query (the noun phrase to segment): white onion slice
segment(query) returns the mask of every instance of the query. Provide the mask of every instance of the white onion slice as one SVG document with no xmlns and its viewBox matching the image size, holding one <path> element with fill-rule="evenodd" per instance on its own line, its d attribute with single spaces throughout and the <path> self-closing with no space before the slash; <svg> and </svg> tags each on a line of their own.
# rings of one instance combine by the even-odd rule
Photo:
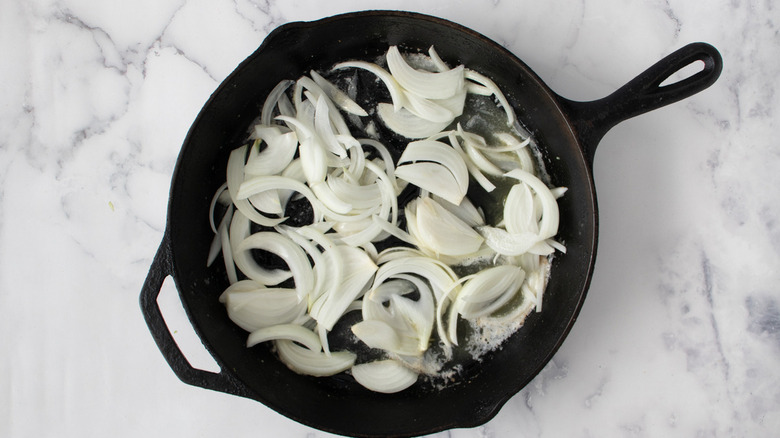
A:
<svg viewBox="0 0 780 438">
<path fill-rule="evenodd" d="M 314 70 L 309 73 L 312 78 L 323 90 L 331 101 L 345 111 L 358 116 L 366 116 L 369 114 L 346 94 L 337 87 Z"/>
<path fill-rule="evenodd" d="M 276 340 L 275 343 L 280 359 L 291 369 L 300 374 L 304 374 L 318 377 L 329 376 L 348 370 L 352 367 L 356 358 L 356 354 L 345 351 L 333 352 L 329 355 L 318 351 L 313 351 L 305 347 L 300 346 L 289 340 Z"/>
<path fill-rule="evenodd" d="M 362 61 L 350 61 L 336 64 L 333 69 L 356 68 L 364 69 L 377 76 L 386 86 L 390 94 L 392 102 L 392 106 L 395 111 L 400 110 L 406 103 L 403 90 L 394 77 L 388 72 L 376 64 Z"/>
<path fill-rule="evenodd" d="M 379 284 L 375 284 L 370 292 L 364 297 L 362 312 L 364 320 L 379 320 L 386 323 L 398 332 L 399 336 L 411 337 L 417 339 L 418 345 L 418 355 L 424 353 L 428 346 L 433 327 L 435 312 L 434 296 L 430 286 L 417 276 L 405 274 L 398 274 Z M 404 296 L 416 290 L 419 296 L 416 301 Z"/>
<path fill-rule="evenodd" d="M 445 123 L 450 124 L 458 114 L 454 111 L 445 106 L 440 104 L 433 100 L 423 98 L 410 93 L 406 95 L 407 104 L 405 107 L 413 114 L 427 121 L 437 123 Z"/>
<path fill-rule="evenodd" d="M 480 226 L 475 228 L 479 234 L 485 239 L 485 243 L 498 254 L 506 256 L 518 256 L 527 252 L 540 241 L 539 236 L 535 233 L 520 233 L 516 234 L 510 233 L 501 228 L 488 226 Z"/>
<path fill-rule="evenodd" d="M 295 81 L 290 80 L 282 80 L 274 87 L 267 97 L 262 108 L 260 120 L 263 125 L 270 125 L 272 120 L 274 108 L 278 105 L 279 101 L 286 91 Z"/>
<path fill-rule="evenodd" d="M 468 168 L 462 157 L 455 148 L 438 141 L 426 140 L 422 140 L 409 143 L 400 158 L 399 165 L 396 169 L 396 177 L 404 180 L 441 197 L 456 205 L 460 203 L 468 190 L 469 176 Z"/>
<path fill-rule="evenodd" d="M 239 252 L 248 251 L 252 249 L 261 249 L 275 254 L 281 258 L 287 263 L 295 283 L 295 288 L 298 295 L 299 299 L 303 300 L 311 291 L 314 285 L 314 275 L 310 264 L 306 255 L 302 249 L 288 238 L 276 232 L 259 232 L 249 236 L 240 243 L 236 249 Z"/>
<path fill-rule="evenodd" d="M 272 227 L 284 221 L 286 218 L 270 218 L 258 212 L 245 197 L 240 199 L 237 196 L 240 187 L 244 181 L 244 174 L 243 167 L 245 163 L 244 159 L 247 147 L 246 145 L 232 151 L 229 157 L 227 167 L 227 187 L 235 207 L 248 218 L 252 221 L 260 225 Z"/>
<path fill-rule="evenodd" d="M 398 361 L 390 359 L 377 361 L 356 365 L 352 367 L 351 372 L 357 382 L 368 389 L 376 392 L 385 393 L 396 393 L 404 390 L 413 385 L 418 380 L 418 373 L 404 366 Z"/>
<path fill-rule="evenodd" d="M 221 299 L 224 301 L 229 318 L 240 327 L 249 332 L 253 332 L 262 328 L 275 325 L 291 323 L 305 313 L 306 305 L 298 300 L 296 293 L 293 289 L 277 288 L 266 288 L 251 280 L 243 280 L 233 284 L 224 292 Z"/>
<path fill-rule="evenodd" d="M 474 319 L 492 313 L 510 300 L 519 290 L 526 276 L 525 271 L 521 268 L 509 265 L 502 265 L 486 269 L 479 272 L 470 280 L 463 284 L 461 291 L 455 301 L 455 308 L 465 319 Z"/>
<path fill-rule="evenodd" d="M 337 287 L 330 290 L 328 294 L 324 295 L 318 299 L 323 304 L 312 306 L 311 315 L 317 320 L 319 324 L 327 330 L 331 330 L 335 324 L 346 311 L 351 302 L 360 297 L 377 269 L 373 261 L 365 252 L 359 249 L 343 245 L 337 247 L 333 250 L 338 251 L 343 262 L 343 274 Z"/>
<path fill-rule="evenodd" d="M 484 239 L 468 225 L 456 216 L 429 197 L 422 197 L 410 202 L 406 208 L 407 220 L 411 222 L 411 218 L 415 218 L 416 226 L 409 226 L 411 235 L 422 245 L 437 255 L 462 256 L 476 252 L 480 247 Z"/>
<path fill-rule="evenodd" d="M 542 214 L 539 224 L 539 231 L 540 241 L 552 237 L 557 234 L 559 222 L 559 211 L 557 203 L 553 195 L 550 190 L 539 178 L 528 172 L 520 169 L 515 169 L 505 174 L 508 177 L 514 178 L 528 185 L 534 192 L 541 203 Z M 504 215 L 506 219 L 507 214 L 511 215 L 516 212 L 505 210 Z"/>
<path fill-rule="evenodd" d="M 353 334 L 371 348 L 382 349 L 397 354 L 414 356 L 419 353 L 418 347 L 419 343 L 415 337 L 407 336 L 399 333 L 391 326 L 387 323 L 380 320 L 372 319 L 358 322 L 351 327 Z"/>
<path fill-rule="evenodd" d="M 251 175 L 272 175 L 280 173 L 291 163 L 297 149 L 297 137 L 294 131 L 283 133 L 277 126 L 269 126 L 255 125 L 255 131 L 259 138 L 266 142 L 266 147 L 262 151 L 258 151 L 258 146 L 253 146 L 244 168 L 245 173 Z"/>
<path fill-rule="evenodd" d="M 377 113 L 383 122 L 388 128 L 401 135 L 408 138 L 417 139 L 428 137 L 440 131 L 448 126 L 451 122 L 441 122 L 435 123 L 417 116 L 405 108 L 394 109 L 393 105 L 385 103 L 378 103 L 376 109 Z"/>
<path fill-rule="evenodd" d="M 405 60 L 396 46 L 391 46 L 386 55 L 389 71 L 404 89 L 421 97 L 432 99 L 446 99 L 461 91 L 465 85 L 463 65 L 441 72 L 431 72 L 413 69 Z"/>
<path fill-rule="evenodd" d="M 434 194 L 430 195 L 439 205 L 447 210 L 469 226 L 470 227 L 480 226 L 485 224 L 485 218 L 483 213 L 478 209 L 474 205 L 469 198 L 465 197 L 459 205 L 454 204 Z"/>
<path fill-rule="evenodd" d="M 413 274 L 419 276 L 428 280 L 434 293 L 434 297 L 438 300 L 452 284 L 458 278 L 454 271 L 447 265 L 437 260 L 406 250 L 397 251 L 397 256 L 381 264 L 376 273 L 374 284 L 380 284 L 390 278 L 395 277 L 399 274 Z"/>
<path fill-rule="evenodd" d="M 475 71 L 466 69 L 465 74 L 466 78 L 475 82 L 489 90 L 494 95 L 505 112 L 507 116 L 507 125 L 511 126 L 516 122 L 516 117 L 513 109 L 512 109 L 503 93 L 497 85 L 489 78 Z"/>
<path fill-rule="evenodd" d="M 511 233 L 517 234 L 526 232 L 527 233 L 539 234 L 539 226 L 535 207 L 534 196 L 530 188 L 527 184 L 514 184 L 510 190 L 506 198 L 504 211 L 505 211 L 504 221 L 506 230 Z M 512 214 L 506 215 L 510 210 Z"/>
<path fill-rule="evenodd" d="M 229 234 L 230 246 L 232 252 L 232 256 L 231 260 L 240 271 L 249 278 L 264 285 L 276 285 L 292 277 L 290 270 L 280 269 L 268 269 L 259 265 L 254 259 L 249 251 L 239 251 L 238 248 L 241 242 L 250 235 L 250 222 L 248 218 L 239 211 L 236 211 L 231 222 Z"/>
<path fill-rule="evenodd" d="M 312 331 L 297 324 L 278 324 L 272 326 L 264 327 L 251 332 L 247 339 L 246 346 L 252 347 L 260 343 L 275 340 L 284 339 L 296 342 L 304 346 L 313 351 L 319 351 L 322 347 L 319 337 Z"/>
</svg>

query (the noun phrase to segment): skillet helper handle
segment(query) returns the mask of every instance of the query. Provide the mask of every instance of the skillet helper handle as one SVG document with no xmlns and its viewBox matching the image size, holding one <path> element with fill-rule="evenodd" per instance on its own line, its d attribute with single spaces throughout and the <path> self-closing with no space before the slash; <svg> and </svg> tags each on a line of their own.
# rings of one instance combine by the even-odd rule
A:
<svg viewBox="0 0 780 438">
<path fill-rule="evenodd" d="M 173 267 L 169 236 L 167 230 L 151 265 L 140 295 L 140 306 L 148 327 L 157 345 L 167 362 L 179 379 L 188 384 L 225 393 L 245 396 L 244 386 L 228 375 L 223 372 L 217 373 L 193 368 L 179 348 L 170 332 L 161 312 L 157 299 L 160 293 L 164 282 L 167 277 L 173 274 Z"/>
<path fill-rule="evenodd" d="M 679 101 L 700 92 L 712 85 L 719 77 L 723 67 L 723 63 L 720 53 L 712 46 L 706 43 L 699 42 L 686 45 L 662 59 L 606 98 L 588 102 L 579 102 L 561 98 L 561 104 L 569 109 L 577 135 L 583 147 L 585 154 L 592 165 L 596 147 L 604 135 L 615 125 L 625 120 Z M 676 73 L 698 62 L 703 62 L 703 69 L 693 75 L 672 83 L 660 85 Z"/>
</svg>

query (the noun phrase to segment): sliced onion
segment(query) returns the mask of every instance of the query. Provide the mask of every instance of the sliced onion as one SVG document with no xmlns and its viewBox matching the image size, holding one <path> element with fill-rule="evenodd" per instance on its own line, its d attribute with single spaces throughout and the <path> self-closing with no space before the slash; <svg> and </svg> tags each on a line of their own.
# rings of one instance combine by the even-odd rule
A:
<svg viewBox="0 0 780 438">
<path fill-rule="evenodd" d="M 244 181 L 244 173 L 243 169 L 247 146 L 245 145 L 232 151 L 229 157 L 227 167 L 227 187 L 233 202 L 237 209 L 252 221 L 260 225 L 272 227 L 284 221 L 286 218 L 270 218 L 258 212 L 245 197 L 240 199 L 237 196 L 240 187 Z"/>
<path fill-rule="evenodd" d="M 413 94 L 406 94 L 407 105 L 404 107 L 409 110 L 414 115 L 430 122 L 439 123 L 447 123 L 448 126 L 459 114 L 445 106 L 438 103 L 432 100 L 423 98 Z"/>
<path fill-rule="evenodd" d="M 506 230 L 512 234 L 527 233 L 539 234 L 539 226 L 535 207 L 534 196 L 529 186 L 525 184 L 514 184 L 510 190 L 505 201 L 505 212 L 504 219 Z M 513 214 L 506 215 L 509 210 Z"/>
<path fill-rule="evenodd" d="M 322 347 L 319 337 L 312 331 L 297 324 L 278 324 L 272 326 L 264 327 L 251 332 L 247 339 L 246 346 L 252 347 L 260 343 L 275 340 L 283 339 L 296 342 L 304 346 L 313 351 L 319 351 Z"/>
<path fill-rule="evenodd" d="M 268 269 L 259 265 L 254 259 L 249 251 L 238 251 L 240 243 L 250 235 L 250 220 L 239 211 L 236 211 L 231 222 L 229 234 L 230 247 L 232 252 L 231 260 L 240 271 L 249 278 L 257 282 L 267 286 L 276 285 L 292 277 L 290 270 L 278 269 Z"/>
<path fill-rule="evenodd" d="M 265 125 L 270 125 L 273 117 L 273 111 L 279 102 L 280 98 L 284 95 L 285 91 L 295 82 L 291 80 L 282 80 L 276 85 L 268 95 L 261 111 L 261 123 Z"/>
<path fill-rule="evenodd" d="M 480 226 L 475 229 L 485 240 L 486 244 L 497 253 L 506 256 L 518 256 L 527 252 L 540 241 L 538 234 L 534 233 L 522 233 L 512 234 L 501 228 L 488 226 Z"/>
<path fill-rule="evenodd" d="M 474 205 L 466 196 L 459 205 L 454 204 L 436 195 L 430 196 L 441 206 L 460 219 L 470 227 L 480 226 L 485 224 L 485 218 L 483 213 L 478 209 Z"/>
<path fill-rule="evenodd" d="M 468 168 L 456 149 L 439 141 L 425 140 L 419 140 L 408 144 L 399 161 L 400 165 L 395 169 L 397 177 L 439 196 L 455 204 L 460 204 L 468 189 L 469 177 Z"/>
<path fill-rule="evenodd" d="M 291 323 L 296 320 L 305 313 L 306 309 L 305 303 L 300 303 L 294 289 L 276 288 L 266 288 L 251 280 L 242 280 L 234 284 L 224 292 L 221 299 L 224 301 L 229 318 L 240 327 L 249 332 L 253 332 L 262 328 L 275 325 Z"/>
<path fill-rule="evenodd" d="M 455 302 L 456 309 L 464 318 L 473 319 L 492 313 L 509 301 L 519 290 L 526 276 L 525 271 L 521 268 L 509 265 L 502 265 L 483 270 L 478 273 L 470 280 L 464 284 Z"/>
<path fill-rule="evenodd" d="M 392 46 L 387 54 L 389 72 L 375 64 L 358 61 L 342 63 L 335 68 L 359 68 L 373 73 L 387 85 L 393 103 L 377 103 L 376 114 L 392 131 L 415 140 L 407 145 L 396 165 L 389 149 L 374 139 L 354 139 L 341 111 L 369 135 L 377 129 L 359 119 L 367 113 L 349 96 L 315 71 L 298 79 L 289 99 L 287 92 L 293 81 L 282 81 L 270 92 L 252 136 L 256 144 L 235 149 L 229 157 L 226 194 L 213 196 L 209 222 L 216 235 L 208 258 L 211 263 L 221 247 L 231 285 L 220 298 L 235 323 L 250 332 L 247 346 L 273 341 L 283 362 L 296 372 L 314 375 L 331 375 L 353 367 L 362 385 L 381 392 L 399 392 L 416 382 L 418 365 L 430 342 L 434 324 L 447 353 L 456 342 L 459 316 L 479 324 L 518 324 L 533 307 L 540 310 L 549 267 L 547 255 L 566 247 L 554 240 L 559 220 L 556 200 L 566 191 L 562 188 L 549 189 L 538 177 L 529 146 L 533 139 L 517 123 L 507 99 L 489 78 L 461 67 L 450 68 L 431 47 L 423 62 L 411 64 Z M 522 141 L 508 133 L 496 133 L 498 146 L 462 129 L 443 132 L 463 111 L 467 92 L 495 96 Z M 355 354 L 329 350 L 328 334 L 345 313 L 361 309 L 364 320 L 352 326 L 353 333 L 371 348 L 382 348 L 397 360 L 355 365 Z M 505 199 L 504 218 L 499 224 L 486 224 L 484 215 L 467 197 L 470 176 L 488 192 L 496 188 L 490 176 L 518 179 Z M 281 225 L 289 199 L 306 198 L 314 211 L 314 223 L 298 228 Z M 419 187 L 420 198 L 405 205 L 406 230 L 398 226 L 398 198 L 408 183 Z M 449 265 L 472 263 L 492 257 L 497 267 L 459 278 Z M 283 259 L 289 269 L 265 269 L 253 258 L 254 249 L 268 251 Z M 231 219 L 231 208 L 217 227 L 212 210 L 220 198 L 230 198 L 236 208 Z M 378 252 L 374 245 L 391 235 L 418 248 L 394 247 Z M 276 229 L 251 234 L 251 222 Z M 292 276 L 295 288 L 276 287 Z M 372 146 L 377 153 L 362 150 Z M 239 281 L 239 272 L 249 279 Z"/>
<path fill-rule="evenodd" d="M 531 136 L 522 141 L 518 140 L 515 136 L 509 133 L 495 133 L 494 136 L 500 140 L 506 146 L 484 146 L 477 144 L 473 146 L 493 152 L 515 152 L 528 146 L 531 142 Z"/>
<path fill-rule="evenodd" d="M 436 68 L 437 71 L 442 72 L 447 71 L 451 69 L 449 65 L 448 65 L 442 60 L 433 46 L 430 46 L 428 52 L 431 61 Z"/>
<path fill-rule="evenodd" d="M 336 106 L 333 102 L 315 81 L 308 77 L 302 76 L 297 83 L 301 88 L 307 90 L 302 92 L 307 98 L 312 105 L 316 106 L 316 103 L 321 99 L 328 108 L 328 119 L 333 125 L 337 132 L 341 134 L 349 134 L 349 129 L 341 114 Z M 298 108 L 305 108 L 302 101 Z M 301 115 L 299 110 L 298 115 Z"/>
<path fill-rule="evenodd" d="M 476 252 L 480 247 L 484 239 L 468 225 L 456 216 L 429 197 L 422 197 L 410 202 L 406 208 L 406 215 L 409 222 L 413 216 L 417 224 L 409 227 L 412 236 L 421 244 L 436 254 L 440 254 L 452 256 L 463 256 Z"/>
<path fill-rule="evenodd" d="M 446 99 L 461 91 L 465 85 L 463 65 L 446 71 L 435 73 L 415 69 L 407 63 L 396 46 L 391 46 L 386 55 L 389 70 L 393 76 L 404 89 L 421 97 L 431 99 Z"/>
<path fill-rule="evenodd" d="M 448 121 L 435 123 L 417 116 L 405 108 L 394 109 L 393 105 L 385 103 L 378 103 L 376 109 L 377 113 L 385 125 L 393 131 L 407 138 L 418 139 L 428 137 L 438 132 L 447 127 L 451 123 Z"/>
<path fill-rule="evenodd" d="M 450 133 L 449 136 L 451 144 L 455 150 L 457 150 L 467 167 L 469 174 L 488 192 L 492 192 L 496 187 L 482 172 L 479 167 L 474 161 L 461 147 L 454 133 Z"/>
<path fill-rule="evenodd" d="M 322 89 L 333 102 L 342 109 L 347 112 L 359 116 L 366 116 L 369 114 L 346 94 L 337 87 L 314 70 L 311 70 L 310 74 L 312 78 Z"/>
<path fill-rule="evenodd" d="M 380 284 L 389 278 L 395 277 L 399 274 L 411 274 L 419 276 L 429 281 L 431 285 L 435 298 L 438 300 L 458 277 L 450 267 L 440 261 L 414 253 L 410 251 L 399 251 L 396 257 L 389 260 L 380 265 L 374 280 L 374 284 Z"/>
<path fill-rule="evenodd" d="M 371 320 L 364 320 L 353 325 L 351 329 L 354 335 L 369 347 L 385 350 L 392 353 L 403 355 L 409 355 L 413 356 L 419 353 L 418 347 L 419 343 L 416 338 L 400 334 L 384 321 L 373 319 Z"/>
<path fill-rule="evenodd" d="M 253 146 L 246 164 L 244 168 L 245 173 L 253 175 L 271 175 L 281 173 L 289 164 L 292 160 L 297 149 L 298 139 L 294 131 L 283 132 L 279 126 L 271 125 L 261 125 L 259 124 L 254 127 L 256 138 L 266 143 L 266 148 L 259 152 L 259 147 Z"/>
<path fill-rule="evenodd" d="M 357 356 L 353 353 L 345 351 L 334 352 L 330 355 L 317 351 L 313 351 L 305 347 L 300 346 L 289 340 L 276 340 L 275 343 L 280 359 L 292 370 L 298 373 L 319 377 L 326 376 L 330 376 L 350 369 L 354 363 Z"/>
<path fill-rule="evenodd" d="M 344 264 L 341 266 L 344 270 L 337 287 L 330 290 L 328 294 L 322 296 L 317 300 L 321 300 L 322 304 L 313 306 L 311 314 L 325 330 L 330 330 L 346 311 L 352 301 L 360 297 L 376 271 L 377 267 L 368 255 L 360 249 L 341 245 L 334 249 L 339 252 Z"/>
<path fill-rule="evenodd" d="M 319 136 L 322 140 L 327 150 L 336 155 L 343 158 L 347 156 L 346 150 L 336 137 L 331 119 L 327 98 L 321 95 L 316 99 L 315 112 L 315 128 Z"/>
<path fill-rule="evenodd" d="M 314 277 L 312 268 L 303 250 L 288 238 L 276 232 L 259 232 L 249 236 L 240 243 L 236 249 L 239 252 L 248 251 L 252 249 L 259 249 L 267 251 L 277 255 L 286 262 L 295 281 L 295 286 L 299 299 L 303 300 L 311 291 L 314 285 Z"/>
<path fill-rule="evenodd" d="M 516 122 L 516 117 L 513 109 L 512 109 L 503 93 L 497 85 L 489 78 L 475 71 L 466 69 L 465 74 L 466 78 L 475 82 L 489 90 L 494 95 L 505 112 L 507 116 L 507 125 L 511 126 Z"/>
<path fill-rule="evenodd" d="M 379 284 L 375 284 L 363 300 L 362 312 L 364 320 L 379 320 L 386 323 L 398 332 L 399 336 L 414 337 L 418 342 L 418 355 L 424 353 L 428 347 L 435 316 L 434 296 L 430 286 L 417 276 L 405 274 L 398 274 Z M 419 296 L 416 301 L 404 296 L 416 290 Z"/>
<path fill-rule="evenodd" d="M 362 61 L 350 61 L 336 64 L 333 69 L 356 68 L 363 69 L 377 76 L 386 86 L 390 94 L 394 111 L 399 111 L 406 103 L 403 90 L 394 77 L 388 72 L 376 64 Z"/>
<path fill-rule="evenodd" d="M 409 369 L 396 360 L 388 359 L 353 366 L 351 372 L 356 381 L 368 389 L 376 392 L 385 393 L 396 393 L 404 390 L 413 385 L 418 380 L 418 373 Z"/>
<path fill-rule="evenodd" d="M 559 212 L 557 203 L 549 188 L 538 178 L 529 172 L 519 169 L 515 169 L 505 174 L 506 176 L 517 179 L 528 185 L 534 192 L 541 203 L 541 218 L 539 224 L 539 231 L 540 241 L 552 237 L 557 233 L 559 222 Z M 505 219 L 509 213 L 509 216 L 516 213 L 510 210 L 505 210 L 504 215 Z"/>
</svg>

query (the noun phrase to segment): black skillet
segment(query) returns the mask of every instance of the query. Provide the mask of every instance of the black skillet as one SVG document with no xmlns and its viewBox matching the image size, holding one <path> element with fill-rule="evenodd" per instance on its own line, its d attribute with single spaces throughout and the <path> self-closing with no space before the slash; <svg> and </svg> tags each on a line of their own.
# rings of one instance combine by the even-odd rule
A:
<svg viewBox="0 0 780 438">
<path fill-rule="evenodd" d="M 335 16 L 312 22 L 297 22 L 278 27 L 216 90 L 197 117 L 184 142 L 172 177 L 166 230 L 141 292 L 141 307 L 153 337 L 176 375 L 187 384 L 254 399 L 298 422 L 333 433 L 361 436 L 414 436 L 454 428 L 479 426 L 493 417 L 502 405 L 535 377 L 559 348 L 576 320 L 590 282 L 597 248 L 598 216 L 592 172 L 593 155 L 602 136 L 618 122 L 684 99 L 712 85 L 721 73 L 722 61 L 716 49 L 704 43 L 690 44 L 669 55 L 608 97 L 590 102 L 573 102 L 554 93 L 517 57 L 488 38 L 462 26 L 438 18 L 406 12 L 370 11 Z M 488 355 L 482 362 L 468 365 L 459 381 L 436 391 L 424 381 L 399 394 L 385 395 L 364 390 L 345 374 L 325 379 L 302 376 L 289 371 L 266 347 L 245 348 L 246 333 L 232 323 L 217 298 L 228 284 L 222 267 L 204 267 L 212 234 L 208 224 L 209 200 L 225 178 L 225 164 L 230 150 L 243 142 L 249 124 L 256 118 L 265 95 L 282 79 L 296 79 L 313 68 L 325 72 L 336 62 L 354 59 L 373 60 L 395 44 L 424 52 L 433 44 L 443 59 L 453 65 L 461 63 L 492 78 L 503 89 L 519 117 L 538 142 L 552 185 L 570 188 L 560 202 L 561 220 L 559 236 L 568 249 L 565 255 L 555 257 L 542 313 L 530 315 L 524 327 L 508 340 L 503 349 Z M 179 350 L 162 317 L 156 298 L 166 277 L 173 277 L 184 307 L 195 330 L 222 370 L 218 374 L 193 368 Z M 661 86 L 671 75 L 701 60 L 704 69 L 685 79 Z"/>
</svg>

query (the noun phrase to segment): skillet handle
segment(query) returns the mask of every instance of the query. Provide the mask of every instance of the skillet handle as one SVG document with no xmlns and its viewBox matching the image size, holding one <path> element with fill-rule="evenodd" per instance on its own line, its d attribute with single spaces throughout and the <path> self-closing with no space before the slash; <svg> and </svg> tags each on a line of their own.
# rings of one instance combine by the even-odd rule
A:
<svg viewBox="0 0 780 438">
<path fill-rule="evenodd" d="M 140 306 L 148 327 L 157 345 L 167 362 L 179 379 L 188 384 L 203 388 L 246 397 L 246 387 L 223 371 L 217 373 L 193 368 L 179 348 L 171 334 L 164 320 L 157 301 L 165 279 L 173 273 L 172 253 L 170 247 L 170 237 L 166 230 L 159 248 L 150 267 L 147 277 L 143 285 L 140 296 Z"/>
<path fill-rule="evenodd" d="M 560 102 L 572 116 L 573 124 L 586 156 L 592 165 L 596 147 L 603 136 L 618 123 L 652 110 L 674 103 L 691 96 L 711 86 L 719 77 L 723 67 L 723 63 L 720 53 L 712 46 L 706 43 L 697 42 L 685 46 L 667 56 L 607 97 L 589 102 L 581 102 L 560 98 Z M 703 69 L 684 79 L 662 86 L 661 84 L 674 74 L 700 61 L 704 63 Z"/>
</svg>

